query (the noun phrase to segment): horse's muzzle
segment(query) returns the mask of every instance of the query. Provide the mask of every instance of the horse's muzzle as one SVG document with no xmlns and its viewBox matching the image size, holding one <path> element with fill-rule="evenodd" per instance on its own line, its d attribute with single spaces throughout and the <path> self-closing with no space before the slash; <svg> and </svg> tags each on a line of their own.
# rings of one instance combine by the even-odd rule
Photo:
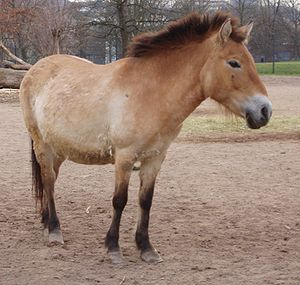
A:
<svg viewBox="0 0 300 285">
<path fill-rule="evenodd" d="M 248 127 L 252 129 L 258 129 L 261 127 L 266 126 L 269 121 L 272 115 L 272 106 L 270 101 L 264 96 L 255 96 L 250 104 L 246 107 L 245 112 L 245 118 L 247 122 Z"/>
</svg>

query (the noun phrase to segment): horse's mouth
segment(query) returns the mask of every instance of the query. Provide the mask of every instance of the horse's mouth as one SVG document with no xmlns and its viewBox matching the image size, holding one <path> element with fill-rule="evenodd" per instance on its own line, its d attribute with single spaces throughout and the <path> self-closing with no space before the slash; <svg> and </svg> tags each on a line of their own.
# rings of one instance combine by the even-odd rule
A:
<svg viewBox="0 0 300 285">
<path fill-rule="evenodd" d="M 246 118 L 247 126 L 252 129 L 259 129 L 261 126 L 256 123 L 256 122 L 248 112 L 246 115 Z"/>
<path fill-rule="evenodd" d="M 247 112 L 245 116 L 247 124 L 248 127 L 252 129 L 258 129 L 266 125 L 269 121 L 269 117 L 265 116 L 263 116 L 257 120 L 254 117 L 250 112 Z"/>
</svg>

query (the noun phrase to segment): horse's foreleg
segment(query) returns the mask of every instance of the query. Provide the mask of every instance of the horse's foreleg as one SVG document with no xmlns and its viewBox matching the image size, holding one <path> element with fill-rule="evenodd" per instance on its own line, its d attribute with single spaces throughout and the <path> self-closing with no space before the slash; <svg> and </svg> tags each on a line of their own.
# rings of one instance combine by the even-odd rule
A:
<svg viewBox="0 0 300 285">
<path fill-rule="evenodd" d="M 132 169 L 133 163 L 125 162 L 120 162 L 116 161 L 115 166 L 115 189 L 112 201 L 113 208 L 113 212 L 112 221 L 108 232 L 107 233 L 105 241 L 105 245 L 107 248 L 109 257 L 113 263 L 122 263 L 122 253 L 119 246 L 119 230 L 122 212 L 127 202 L 128 192 L 128 187 L 130 176 Z"/>
<path fill-rule="evenodd" d="M 150 211 L 152 203 L 154 188 L 156 177 L 160 169 L 164 156 L 162 157 L 157 157 L 154 159 L 143 162 L 141 166 L 140 175 L 139 205 L 140 207 L 137 227 L 135 239 L 138 248 L 141 252 L 141 258 L 145 261 L 149 263 L 156 263 L 162 261 L 161 257 L 152 245 L 150 241 L 148 232 Z"/>
</svg>

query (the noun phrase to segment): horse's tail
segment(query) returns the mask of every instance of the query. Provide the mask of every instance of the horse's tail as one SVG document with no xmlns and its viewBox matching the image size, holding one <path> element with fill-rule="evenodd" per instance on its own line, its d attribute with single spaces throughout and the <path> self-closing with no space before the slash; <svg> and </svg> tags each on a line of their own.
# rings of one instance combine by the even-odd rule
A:
<svg viewBox="0 0 300 285">
<path fill-rule="evenodd" d="M 32 175 L 32 190 L 35 197 L 36 203 L 36 208 L 40 203 L 40 210 L 42 210 L 43 206 L 43 186 L 41 172 L 41 168 L 36 158 L 36 154 L 35 153 L 32 138 L 31 140 L 31 155 Z"/>
</svg>

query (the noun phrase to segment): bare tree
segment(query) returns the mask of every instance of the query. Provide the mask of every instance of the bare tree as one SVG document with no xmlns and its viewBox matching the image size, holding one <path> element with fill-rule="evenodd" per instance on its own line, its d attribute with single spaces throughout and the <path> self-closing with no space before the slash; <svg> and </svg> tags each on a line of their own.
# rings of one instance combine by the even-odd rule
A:
<svg viewBox="0 0 300 285">
<path fill-rule="evenodd" d="M 40 0 L 38 1 L 33 1 L 34 21 L 31 27 L 32 31 L 33 39 L 32 43 L 42 56 L 56 53 L 60 53 L 62 48 L 62 43 L 69 35 L 71 33 L 75 31 L 76 22 L 74 16 L 76 5 L 66 0 Z"/>
<path fill-rule="evenodd" d="M 0 40 L 2 41 L 11 49 L 16 53 L 18 51 L 17 47 L 23 42 L 22 37 L 25 33 L 25 27 L 32 19 L 32 15 L 30 7 L 28 7 L 28 1 L 22 0 L 0 0 Z M 25 43 L 20 51 L 25 52 Z M 21 53 L 21 58 L 23 55 Z"/>
<path fill-rule="evenodd" d="M 283 14 L 285 19 L 287 36 L 290 40 L 292 47 L 292 57 L 297 60 L 300 56 L 300 4 L 299 0 L 286 0 L 284 1 Z M 288 42 L 285 44 L 289 44 Z"/>
<path fill-rule="evenodd" d="M 242 25 L 246 24 L 249 20 L 251 20 L 255 17 L 257 10 L 257 0 L 231 0 L 228 4 L 229 9 L 237 16 L 238 16 Z"/>
<path fill-rule="evenodd" d="M 281 0 L 259 0 L 259 5 L 258 3 L 255 22 L 255 31 L 252 38 L 251 42 L 251 46 L 253 50 L 256 54 L 260 54 L 264 60 L 271 60 L 275 63 L 276 55 L 276 45 L 279 38 L 279 34 L 281 30 L 280 25 L 281 27 L 282 20 L 280 12 L 282 7 Z"/>
<path fill-rule="evenodd" d="M 255 20 L 255 31 L 252 35 L 250 47 L 256 57 L 262 56 L 266 59 L 274 61 L 282 50 L 289 48 L 294 59 L 300 57 L 300 40 L 299 27 L 300 21 L 299 0 L 232 0 L 228 1 L 204 0 L 90 0 L 83 1 L 69 0 L 0 0 L 0 39 L 18 56 L 31 63 L 42 57 L 55 53 L 69 53 L 82 56 L 100 63 L 109 62 L 125 56 L 127 47 L 132 37 L 141 32 L 157 30 L 167 22 L 176 19 L 193 11 L 200 12 L 211 12 L 221 9 L 230 11 L 239 17 L 243 25 L 252 18 Z"/>
<path fill-rule="evenodd" d="M 276 46 L 276 26 L 279 13 L 281 5 L 281 0 L 263 0 L 268 9 L 269 13 L 268 14 L 269 17 L 268 20 L 270 24 L 271 32 L 272 54 L 272 73 L 275 73 L 275 66 Z"/>
<path fill-rule="evenodd" d="M 166 0 L 161 1 L 155 0 L 101 0 L 103 1 L 89 2 L 90 12 L 89 14 L 91 19 L 90 23 L 95 37 L 105 39 L 106 43 L 108 44 L 109 54 L 114 53 L 117 58 L 125 56 L 128 43 L 133 36 L 143 31 L 147 30 L 147 31 L 151 30 L 155 27 L 160 26 L 167 21 L 167 19 L 164 13 L 168 1 Z"/>
<path fill-rule="evenodd" d="M 183 0 L 176 0 L 172 6 L 172 9 L 177 12 L 180 16 L 188 14 L 192 12 L 204 12 L 208 11 L 211 7 L 212 0 L 191 0 L 187 1 Z"/>
</svg>

